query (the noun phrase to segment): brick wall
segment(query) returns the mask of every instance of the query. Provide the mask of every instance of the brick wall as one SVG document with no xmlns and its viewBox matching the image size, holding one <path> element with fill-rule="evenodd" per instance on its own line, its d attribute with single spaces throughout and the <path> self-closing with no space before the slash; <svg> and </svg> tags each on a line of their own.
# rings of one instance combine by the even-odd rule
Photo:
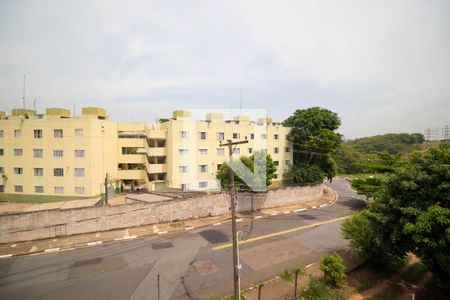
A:
<svg viewBox="0 0 450 300">
<path fill-rule="evenodd" d="M 1 215 L 0 220 L 0 243 L 50 238 L 57 236 L 101 231 L 145 225 L 212 216 L 222 215 L 229 212 L 229 196 L 225 194 L 216 194 L 181 200 L 173 200 L 150 203 L 138 203 L 123 205 L 100 207 L 89 207 L 61 210 L 57 209 Z M 269 208 L 310 201 L 320 198 L 323 194 L 323 185 L 295 187 L 283 187 L 263 193 L 241 193 L 238 197 L 238 212 L 255 211 L 264 208 Z"/>
</svg>

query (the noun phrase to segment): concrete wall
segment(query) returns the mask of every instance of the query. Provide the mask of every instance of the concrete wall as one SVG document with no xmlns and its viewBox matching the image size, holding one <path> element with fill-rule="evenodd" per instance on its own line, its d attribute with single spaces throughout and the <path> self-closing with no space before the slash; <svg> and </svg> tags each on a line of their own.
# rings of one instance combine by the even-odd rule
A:
<svg viewBox="0 0 450 300">
<path fill-rule="evenodd" d="M 151 203 L 139 203 L 124 205 L 101 207 L 90 207 L 61 210 L 57 209 L 4 215 L 0 216 L 0 243 L 13 242 L 49 238 L 59 236 L 101 231 L 145 225 L 212 216 L 222 215 L 229 212 L 229 196 L 225 194 L 215 194 L 206 196 L 181 200 L 174 200 Z M 243 193 L 238 196 L 238 211 L 241 212 L 281 206 L 314 200 L 323 196 L 323 185 L 295 187 L 283 187 L 263 193 Z"/>
</svg>

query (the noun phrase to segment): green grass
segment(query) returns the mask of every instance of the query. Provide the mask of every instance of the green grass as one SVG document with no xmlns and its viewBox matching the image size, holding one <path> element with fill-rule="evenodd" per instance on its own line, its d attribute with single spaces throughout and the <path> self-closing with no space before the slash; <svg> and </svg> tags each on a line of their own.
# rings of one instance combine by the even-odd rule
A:
<svg viewBox="0 0 450 300">
<path fill-rule="evenodd" d="M 184 222 L 177 222 L 175 223 L 171 223 L 170 226 L 174 228 L 178 228 L 184 226 Z"/>
<path fill-rule="evenodd" d="M 391 285 L 386 288 L 386 289 L 370 298 L 370 300 L 391 300 L 395 299 L 395 295 L 397 291 L 397 287 L 395 285 Z"/>
<path fill-rule="evenodd" d="M 406 269 L 402 276 L 403 279 L 411 283 L 415 283 L 421 279 L 427 272 L 427 267 L 420 263 L 416 263 Z"/>
<path fill-rule="evenodd" d="M 91 197 L 65 196 L 60 196 L 40 195 L 18 194 L 0 194 L 0 202 L 4 202 L 27 203 L 43 203 L 52 202 L 67 201 L 84 199 L 93 198 Z"/>
<path fill-rule="evenodd" d="M 330 288 L 324 283 L 316 279 L 312 279 L 309 284 L 307 288 L 303 294 L 301 299 L 310 300 L 346 300 L 348 297 L 348 290 L 345 288 Z"/>
<path fill-rule="evenodd" d="M 285 269 L 282 274 L 278 275 L 281 276 L 279 277 L 289 282 L 294 283 L 295 277 L 295 273 L 298 269 L 299 273 L 299 277 L 300 277 L 306 274 L 305 270 L 302 266 L 301 268 L 295 268 Z"/>
</svg>

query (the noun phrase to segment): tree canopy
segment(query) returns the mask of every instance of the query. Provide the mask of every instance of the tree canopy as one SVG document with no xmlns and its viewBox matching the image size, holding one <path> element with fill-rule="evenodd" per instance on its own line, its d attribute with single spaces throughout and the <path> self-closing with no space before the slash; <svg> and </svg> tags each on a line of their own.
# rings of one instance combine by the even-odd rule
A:
<svg viewBox="0 0 450 300">
<path fill-rule="evenodd" d="M 342 142 L 342 135 L 336 132 L 341 123 L 337 114 L 327 109 L 316 107 L 296 110 L 293 115 L 287 118 L 283 123 L 284 126 L 292 127 L 292 129 L 288 136 L 288 140 L 293 143 L 294 153 L 294 165 L 302 166 L 309 165 L 315 165 L 319 167 L 327 177 L 331 179 L 337 173 L 337 167 L 332 155 Z"/>
<path fill-rule="evenodd" d="M 424 153 L 416 153 L 412 155 L 406 165 L 397 169 L 384 180 L 379 191 L 373 195 L 373 200 L 366 209 L 358 213 L 344 222 L 342 228 L 344 236 L 350 240 L 350 246 L 357 250 L 363 258 L 372 263 L 382 263 L 388 265 L 394 265 L 402 260 L 408 252 L 415 253 L 440 281 L 443 286 L 450 288 L 450 257 L 449 253 L 450 245 L 450 145 L 443 144 Z"/>
<path fill-rule="evenodd" d="M 260 170 L 261 174 L 254 174 L 257 176 L 253 177 L 257 180 L 264 180 L 263 184 L 267 187 L 267 186 L 271 185 L 272 181 L 277 170 L 277 168 L 275 165 L 271 156 L 261 151 L 256 151 L 253 155 L 249 157 L 245 156 L 241 156 L 239 159 L 243 164 L 246 167 L 252 172 L 256 172 L 255 171 L 255 164 L 265 160 L 258 159 L 254 159 L 262 156 L 266 156 L 265 161 L 266 165 L 265 168 L 256 168 L 258 170 Z M 223 188 L 228 188 L 230 184 L 229 178 L 229 174 L 230 170 L 228 164 L 224 162 L 221 166 L 217 174 L 217 178 L 220 182 Z M 235 185 L 238 190 L 250 190 L 250 187 L 235 173 Z M 265 170 L 265 173 L 262 172 Z"/>
<path fill-rule="evenodd" d="M 346 141 L 345 144 L 348 145 L 358 152 L 365 153 L 386 152 L 392 154 L 405 153 L 410 152 L 414 150 L 419 150 L 420 146 L 424 141 L 424 136 L 419 133 L 407 134 L 409 133 L 398 133 L 400 134 L 388 133 L 390 134 L 379 135 L 368 137 L 358 138 L 358 139 Z"/>
</svg>

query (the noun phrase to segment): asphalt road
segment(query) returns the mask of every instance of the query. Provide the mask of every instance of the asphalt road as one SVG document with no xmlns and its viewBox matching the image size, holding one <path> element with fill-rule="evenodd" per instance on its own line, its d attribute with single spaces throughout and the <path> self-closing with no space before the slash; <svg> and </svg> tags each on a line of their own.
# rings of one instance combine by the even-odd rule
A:
<svg viewBox="0 0 450 300">
<path fill-rule="evenodd" d="M 231 224 L 225 224 L 192 231 L 107 244 L 73 251 L 40 254 L 0 260 L 0 299 L 158 299 L 158 276 L 160 299 L 206 299 L 232 291 L 232 251 L 230 247 L 214 250 L 217 246 L 230 243 Z M 242 275 L 242 287 L 264 280 L 280 273 L 286 268 L 301 264 L 307 264 L 318 260 L 324 253 L 347 248 L 347 241 L 342 238 L 339 220 L 313 227 L 299 228 L 303 226 L 336 219 L 349 214 L 365 205 L 343 179 L 335 179 L 329 186 L 335 190 L 339 196 L 335 204 L 324 208 L 291 214 L 281 214 L 268 218 L 253 220 L 249 218 L 237 224 L 244 240 L 255 237 L 260 239 L 240 246 L 240 255 L 243 268 Z M 272 237 L 266 235 L 284 231 L 293 228 L 300 229 Z"/>
</svg>

